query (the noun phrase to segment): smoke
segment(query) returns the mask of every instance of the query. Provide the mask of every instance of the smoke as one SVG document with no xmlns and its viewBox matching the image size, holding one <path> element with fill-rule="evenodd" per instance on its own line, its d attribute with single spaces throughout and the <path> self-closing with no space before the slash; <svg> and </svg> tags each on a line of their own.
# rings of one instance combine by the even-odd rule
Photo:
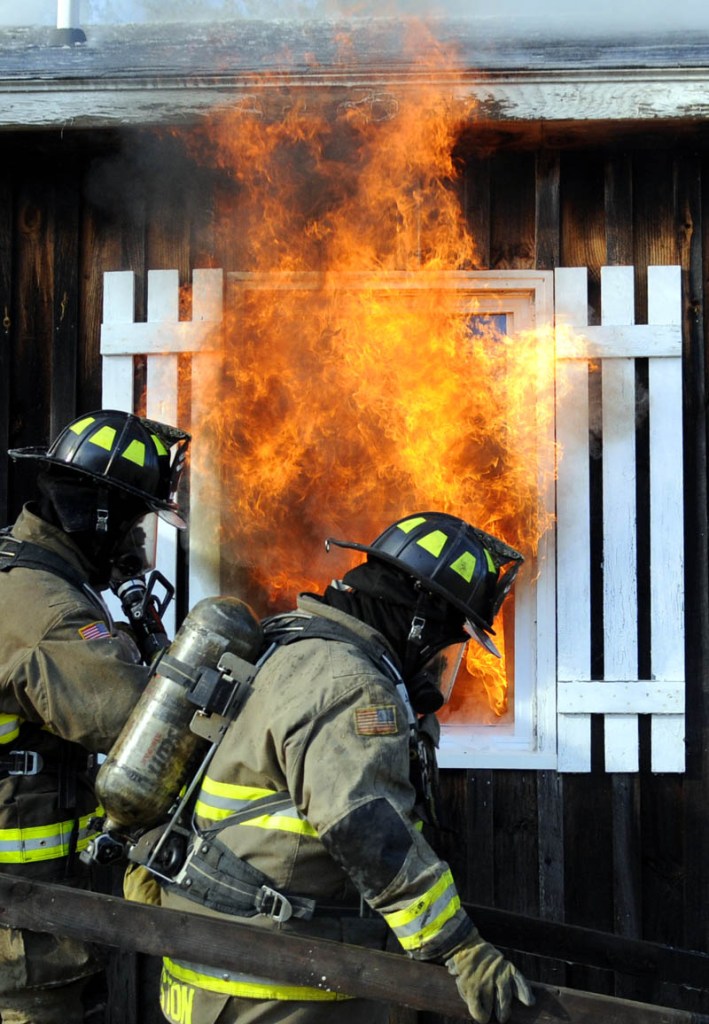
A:
<svg viewBox="0 0 709 1024">
<path fill-rule="evenodd" d="M 699 31 L 709 28 L 709 6 L 702 0 L 686 0 L 680 5 L 671 5 L 662 0 L 599 0 L 585 8 L 565 0 L 548 0 L 532 5 L 526 0 L 174 0 L 168 5 L 162 0 L 82 0 L 80 7 L 81 25 L 109 25 L 247 19 L 266 21 L 414 16 L 464 18 L 479 23 L 481 30 L 518 38 L 532 33 L 536 36 L 559 35 L 572 38 L 590 31 L 599 36 L 615 32 L 641 34 L 683 30 Z M 20 5 L 0 2 L 0 25 L 52 25 L 56 23 L 57 6 L 54 0 L 26 0 Z"/>
</svg>

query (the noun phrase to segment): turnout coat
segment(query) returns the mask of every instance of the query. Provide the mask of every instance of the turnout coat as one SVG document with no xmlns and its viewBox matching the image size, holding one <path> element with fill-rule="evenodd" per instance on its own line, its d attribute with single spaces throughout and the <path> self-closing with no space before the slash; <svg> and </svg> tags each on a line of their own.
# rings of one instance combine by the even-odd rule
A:
<svg viewBox="0 0 709 1024">
<path fill-rule="evenodd" d="M 254 925 L 383 947 L 389 940 L 415 958 L 441 961 L 470 934 L 472 924 L 462 908 L 448 865 L 437 856 L 422 834 L 415 789 L 410 780 L 411 720 L 394 654 L 382 635 L 360 621 L 310 595 L 300 595 L 297 610 L 339 627 L 341 639 L 312 636 L 277 648 L 257 674 L 246 703 L 228 729 L 206 771 L 195 805 L 193 852 L 210 848 L 210 854 L 161 893 L 163 906 L 215 914 L 230 913 L 253 918 Z M 179 1024 L 188 1004 L 193 1022 L 215 1019 L 217 997 L 255 1000 L 332 1000 L 343 997 L 323 988 L 282 984 L 268 977 L 267 963 L 260 977 L 233 974 L 204 965 L 164 959 L 162 1012 Z M 220 874 L 244 862 L 265 877 L 266 884 L 299 909 L 302 902 L 314 902 L 312 918 L 282 917 L 283 904 L 276 898 L 264 901 L 260 915 L 246 897 L 241 906 L 229 906 L 229 885 L 219 886 Z M 215 838 L 220 846 L 217 858 L 212 843 Z M 229 851 L 240 859 L 230 864 Z"/>
<path fill-rule="evenodd" d="M 90 840 L 89 821 L 98 812 L 92 784 L 92 767 L 96 753 L 108 752 L 147 681 L 148 669 L 141 664 L 137 647 L 127 633 L 116 629 L 99 596 L 80 583 L 88 580 L 90 565 L 64 532 L 42 520 L 29 504 L 23 510 L 9 536 L 17 542 L 28 542 L 60 558 L 75 577 L 75 583 L 42 568 L 10 567 L 19 549 L 11 540 L 6 554 L 0 558 L 0 577 L 0 871 L 30 878 L 87 887 L 88 873 L 77 857 Z M 0 992 L 71 981 L 98 969 L 92 950 L 77 941 L 2 928 L 0 932 Z"/>
</svg>

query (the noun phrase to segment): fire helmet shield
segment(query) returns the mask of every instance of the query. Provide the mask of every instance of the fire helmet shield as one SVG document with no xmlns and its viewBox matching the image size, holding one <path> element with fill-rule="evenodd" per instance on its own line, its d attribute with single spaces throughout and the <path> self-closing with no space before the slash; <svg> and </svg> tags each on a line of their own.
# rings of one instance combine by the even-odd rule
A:
<svg viewBox="0 0 709 1024">
<path fill-rule="evenodd" d="M 441 596 L 454 607 L 461 611 L 470 624 L 472 634 L 487 649 L 499 657 L 499 653 L 486 634 L 493 633 L 493 619 L 511 586 L 524 557 L 499 539 L 472 526 L 456 516 L 438 512 L 420 512 L 396 521 L 369 545 L 330 538 L 326 543 L 366 552 L 370 558 L 381 559 L 400 568 L 419 581 L 424 588 Z M 513 564 L 500 578 L 500 569 L 509 563 Z"/>
<path fill-rule="evenodd" d="M 186 524 L 176 500 L 177 485 L 184 466 L 190 435 L 173 427 L 118 410 L 101 410 L 81 416 L 66 426 L 48 448 L 11 449 L 8 454 L 13 458 L 39 459 L 44 465 L 70 469 L 82 477 L 134 496 L 144 501 L 148 508 L 173 525 L 182 529 Z M 171 449 L 174 445 L 175 451 L 171 459 Z"/>
<path fill-rule="evenodd" d="M 462 642 L 444 647 L 431 656 L 423 666 L 422 671 L 439 690 L 444 704 L 448 704 L 467 646 L 467 642 Z"/>
</svg>

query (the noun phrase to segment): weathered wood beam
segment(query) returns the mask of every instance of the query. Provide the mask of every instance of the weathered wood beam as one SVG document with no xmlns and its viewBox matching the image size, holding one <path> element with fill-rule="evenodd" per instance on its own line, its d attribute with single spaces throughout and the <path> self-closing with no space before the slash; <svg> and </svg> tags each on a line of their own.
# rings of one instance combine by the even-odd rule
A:
<svg viewBox="0 0 709 1024">
<path fill-rule="evenodd" d="M 434 1012 L 461 1019 L 469 1017 L 449 973 L 442 967 L 419 963 L 401 956 L 314 938 L 267 930 L 238 922 L 132 903 L 117 898 L 56 885 L 31 882 L 0 873 L 0 925 L 68 935 L 124 949 L 134 949 L 154 956 L 166 955 L 242 972 L 261 974 L 267 961 L 269 974 L 278 980 L 344 992 L 357 996 Z M 516 1024 L 596 1024 L 600 1019 L 606 1024 L 709 1024 L 709 1017 L 600 995 L 535 984 L 536 1005 L 528 1009 L 517 1005 L 513 1019 Z"/>
</svg>

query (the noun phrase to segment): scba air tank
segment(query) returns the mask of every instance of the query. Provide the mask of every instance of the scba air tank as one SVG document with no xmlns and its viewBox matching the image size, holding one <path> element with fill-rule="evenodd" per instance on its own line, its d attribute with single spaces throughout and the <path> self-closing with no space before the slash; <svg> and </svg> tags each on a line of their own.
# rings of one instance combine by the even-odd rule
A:
<svg viewBox="0 0 709 1024">
<path fill-rule="evenodd" d="M 190 686 L 202 669 L 215 669 L 222 655 L 229 653 L 250 662 L 257 660 L 262 640 L 262 629 L 249 606 L 236 598 L 218 597 L 203 599 L 190 611 L 156 669 L 97 775 L 96 790 L 106 815 L 104 831 L 119 831 L 154 825 L 163 820 L 178 795 L 194 756 L 205 741 L 190 730 L 190 723 L 198 708 Z"/>
</svg>

